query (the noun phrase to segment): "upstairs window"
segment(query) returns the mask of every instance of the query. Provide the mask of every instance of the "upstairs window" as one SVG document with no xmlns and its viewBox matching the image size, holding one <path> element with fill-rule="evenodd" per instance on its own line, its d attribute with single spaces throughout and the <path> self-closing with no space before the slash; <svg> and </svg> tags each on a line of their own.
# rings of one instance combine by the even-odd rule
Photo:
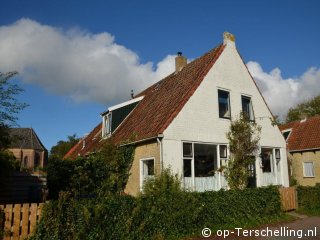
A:
<svg viewBox="0 0 320 240">
<path fill-rule="evenodd" d="M 229 92 L 221 90 L 218 90 L 218 94 L 219 112 L 219 117 L 221 118 L 225 118 L 229 119 L 231 118 L 230 103 L 230 96 Z"/>
<path fill-rule="evenodd" d="M 251 121 L 255 120 L 254 119 L 254 116 L 253 111 L 251 98 L 246 96 L 241 96 L 242 106 L 242 111 L 247 118 Z"/>
<path fill-rule="evenodd" d="M 287 141 L 291 133 L 291 130 L 284 130 L 286 131 L 282 131 L 282 134 L 286 141 Z"/>
</svg>

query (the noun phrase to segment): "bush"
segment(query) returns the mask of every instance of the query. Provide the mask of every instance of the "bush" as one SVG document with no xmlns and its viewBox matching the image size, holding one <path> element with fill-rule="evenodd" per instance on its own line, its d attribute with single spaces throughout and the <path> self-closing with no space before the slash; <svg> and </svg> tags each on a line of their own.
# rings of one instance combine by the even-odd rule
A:
<svg viewBox="0 0 320 240">
<path fill-rule="evenodd" d="M 205 227 L 209 227 L 213 229 L 229 229 L 235 227 L 243 227 L 256 225 L 260 223 L 264 223 L 279 217 L 281 213 L 281 206 L 279 192 L 276 186 L 263 188 L 198 193 L 179 191 L 162 191 L 155 194 L 143 194 L 136 199 L 130 196 L 112 195 L 99 199 L 88 199 L 76 200 L 67 195 L 61 195 L 59 201 L 52 201 L 45 206 L 43 216 L 33 239 L 180 239 L 188 236 L 199 235 L 201 230 Z"/>
<path fill-rule="evenodd" d="M 87 157 L 81 157 L 75 160 L 67 160 L 51 159 L 48 164 L 47 169 L 47 179 L 50 199 L 58 199 L 59 192 L 64 191 L 69 191 L 74 196 L 78 198 L 96 197 L 116 193 L 120 193 L 124 188 L 127 182 L 129 176 L 129 172 L 133 159 L 133 147 L 117 147 L 108 142 L 107 141 L 100 151 Z"/>
<path fill-rule="evenodd" d="M 320 185 L 317 185 L 313 187 L 309 186 L 298 186 L 297 189 L 298 197 L 298 201 L 299 211 L 306 214 L 315 215 L 319 215 L 320 213 Z"/>
</svg>

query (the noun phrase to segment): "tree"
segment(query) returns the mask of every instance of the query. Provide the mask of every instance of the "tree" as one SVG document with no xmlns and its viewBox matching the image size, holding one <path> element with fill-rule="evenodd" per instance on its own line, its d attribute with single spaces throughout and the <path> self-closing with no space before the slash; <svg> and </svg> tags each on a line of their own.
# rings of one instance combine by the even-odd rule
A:
<svg viewBox="0 0 320 240">
<path fill-rule="evenodd" d="M 79 141 L 79 137 L 78 139 L 75 134 L 72 135 L 67 137 L 69 139 L 66 141 L 60 140 L 56 145 L 51 148 L 50 153 L 50 159 L 63 159 L 63 158 L 68 151 Z"/>
<path fill-rule="evenodd" d="M 0 166 L 1 172 L 0 170 L 1 175 L 8 172 L 11 168 L 12 169 L 16 168 L 16 163 L 12 154 L 5 150 L 10 145 L 10 137 L 8 132 L 8 128 L 13 125 L 16 125 L 17 118 L 17 114 L 25 108 L 27 104 L 19 102 L 15 97 L 24 90 L 17 85 L 18 84 L 13 84 L 9 82 L 10 78 L 16 75 L 18 73 L 15 71 L 11 72 L 5 73 L 0 73 Z"/>
<path fill-rule="evenodd" d="M 317 96 L 311 99 L 301 103 L 294 107 L 289 109 L 289 110 L 286 117 L 286 121 L 288 124 L 288 122 L 300 120 L 306 118 L 304 117 L 309 117 L 314 116 L 320 114 L 320 95 Z"/>
<path fill-rule="evenodd" d="M 254 122 L 248 120 L 244 114 L 240 114 L 240 118 L 236 120 L 231 122 L 230 131 L 226 134 L 229 141 L 230 152 L 231 154 L 230 159 L 226 168 L 225 175 L 227 179 L 229 187 L 232 189 L 243 189 L 247 187 L 249 174 L 248 167 L 250 164 L 254 164 L 255 159 L 253 156 L 258 147 L 258 145 L 260 138 L 261 127 Z"/>
<path fill-rule="evenodd" d="M 7 126 L 15 125 L 17 120 L 18 119 L 17 114 L 21 112 L 27 105 L 26 103 L 22 103 L 20 102 L 16 99 L 16 95 L 20 94 L 23 90 L 22 88 L 21 88 L 16 84 L 9 82 L 10 78 L 11 78 L 19 73 L 15 71 L 11 71 L 13 72 L 3 73 L 0 72 L 0 123 Z"/>
</svg>

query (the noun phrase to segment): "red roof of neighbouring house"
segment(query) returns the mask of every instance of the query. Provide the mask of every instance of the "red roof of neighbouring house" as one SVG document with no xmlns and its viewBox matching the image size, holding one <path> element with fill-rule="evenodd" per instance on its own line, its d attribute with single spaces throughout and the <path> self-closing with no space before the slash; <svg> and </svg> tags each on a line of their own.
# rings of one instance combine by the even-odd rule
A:
<svg viewBox="0 0 320 240">
<path fill-rule="evenodd" d="M 132 141 L 137 141 L 155 137 L 163 133 L 180 111 L 201 83 L 208 72 L 212 67 L 223 51 L 226 46 L 222 44 L 183 67 L 181 71 L 173 73 L 143 91 L 135 97 L 145 96 L 112 134 L 112 142 L 119 144 L 130 139 Z M 65 158 L 74 158 L 79 155 L 84 155 L 89 152 L 93 152 L 100 140 L 91 141 L 92 137 L 99 130 L 101 134 L 101 123 L 85 138 L 85 142 L 90 142 L 89 147 L 82 148 L 83 143 L 82 140 L 66 154 Z"/>
<path fill-rule="evenodd" d="M 313 149 L 320 149 L 320 115 L 312 117 L 311 117 L 305 120 L 291 122 L 287 124 L 283 125 L 279 127 L 281 131 L 283 131 L 291 129 L 291 132 L 287 140 L 288 148 L 289 151 L 299 151 Z"/>
</svg>

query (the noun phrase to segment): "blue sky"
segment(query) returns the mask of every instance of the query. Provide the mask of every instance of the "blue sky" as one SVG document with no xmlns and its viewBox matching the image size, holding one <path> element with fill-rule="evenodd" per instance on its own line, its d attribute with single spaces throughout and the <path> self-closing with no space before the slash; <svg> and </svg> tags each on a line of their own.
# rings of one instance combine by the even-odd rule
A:
<svg viewBox="0 0 320 240">
<path fill-rule="evenodd" d="M 109 106 L 129 99 L 131 88 L 136 92 L 160 79 L 173 70 L 173 61 L 175 53 L 180 51 L 191 60 L 201 55 L 222 42 L 222 33 L 227 30 L 235 35 L 237 47 L 273 112 L 283 116 L 289 107 L 310 97 L 320 94 L 320 26 L 320 2 L 315 0 L 303 1 L 212 1 L 166 1 L 83 1 L 55 1 L 33 0 L 28 1 L 13 0 L 2 2 L 0 12 L 0 71 L 18 70 L 20 74 L 15 80 L 26 90 L 18 99 L 31 105 L 19 115 L 19 123 L 21 127 L 33 127 L 46 147 L 50 149 L 57 141 L 75 133 L 80 137 L 91 130 L 100 120 L 99 114 Z"/>
</svg>

